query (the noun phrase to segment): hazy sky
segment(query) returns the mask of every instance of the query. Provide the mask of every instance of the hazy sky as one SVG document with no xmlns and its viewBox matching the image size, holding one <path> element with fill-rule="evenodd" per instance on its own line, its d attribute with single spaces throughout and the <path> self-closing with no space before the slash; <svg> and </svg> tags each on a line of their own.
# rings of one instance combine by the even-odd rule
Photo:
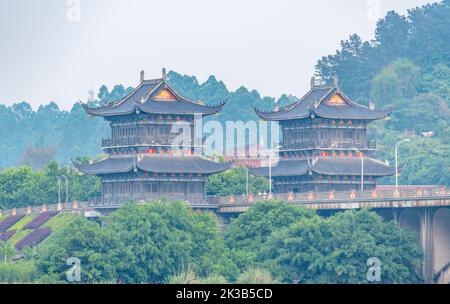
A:
<svg viewBox="0 0 450 304">
<path fill-rule="evenodd" d="M 231 0 L 157 0 L 0 0 L 0 103 L 9 105 L 24 100 L 30 102 L 35 109 L 38 105 L 54 101 L 62 108 L 69 109 L 77 99 L 86 100 L 89 88 L 98 89 L 101 84 L 134 86 L 138 84 L 140 70 L 144 68 L 147 78 L 160 77 L 162 67 L 184 74 L 197 76 L 200 82 L 212 74 L 224 82 L 232 91 L 243 85 L 250 89 L 257 89 L 261 94 L 277 97 L 283 93 L 302 95 L 308 88 L 315 64 L 321 56 L 332 53 L 338 48 L 340 41 L 355 32 L 365 39 L 372 39 L 377 18 L 384 16 L 387 11 L 394 10 L 403 13 L 409 8 L 435 1 L 417 0 L 325 0 L 305 1 L 285 0 L 259 1 Z"/>
</svg>

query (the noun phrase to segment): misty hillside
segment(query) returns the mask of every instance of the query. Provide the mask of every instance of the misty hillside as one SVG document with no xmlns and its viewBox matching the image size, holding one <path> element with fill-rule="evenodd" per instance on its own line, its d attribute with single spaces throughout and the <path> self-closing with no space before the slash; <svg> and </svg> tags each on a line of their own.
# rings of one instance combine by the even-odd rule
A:
<svg viewBox="0 0 450 304">
<path fill-rule="evenodd" d="M 316 65 L 317 76 L 328 83 L 335 74 L 339 79 L 339 85 L 348 96 L 359 103 L 367 105 L 372 101 L 379 109 L 391 105 L 395 109 L 390 119 L 374 123 L 370 130 L 371 136 L 378 141 L 378 158 L 393 160 L 393 147 L 396 141 L 406 137 L 412 138 L 411 142 L 402 146 L 400 157 L 405 166 L 401 182 L 416 184 L 450 184 L 450 149 L 448 145 L 450 141 L 450 47 L 446 41 L 450 34 L 450 1 L 444 1 L 438 4 L 428 5 L 410 10 L 405 16 L 390 12 L 378 22 L 374 41 L 363 41 L 355 34 L 341 42 L 341 48 L 334 54 L 323 56 Z M 33 111 L 28 103 L 22 102 L 9 107 L 0 104 L 0 168 L 14 167 L 25 163 L 37 168 L 42 167 L 47 160 L 54 159 L 66 164 L 73 158 L 85 156 L 95 157 L 101 153 L 101 138 L 108 135 L 108 124 L 101 119 L 90 119 L 78 103 L 69 111 L 61 110 L 52 102 Z M 257 91 L 241 87 L 235 91 L 229 91 L 224 83 L 211 76 L 202 84 L 193 76 L 186 76 L 173 71 L 168 74 L 169 83 L 180 93 L 190 98 L 203 101 L 207 104 L 215 104 L 226 99 L 227 103 L 220 115 L 211 117 L 224 122 L 228 120 L 256 120 L 252 106 L 267 110 L 274 108 L 274 98 L 261 96 Z M 118 85 L 111 89 L 103 85 L 99 90 L 95 102 L 101 104 L 121 97 L 131 89 Z M 279 98 L 280 106 L 294 101 L 296 97 L 284 95 Z"/>
</svg>

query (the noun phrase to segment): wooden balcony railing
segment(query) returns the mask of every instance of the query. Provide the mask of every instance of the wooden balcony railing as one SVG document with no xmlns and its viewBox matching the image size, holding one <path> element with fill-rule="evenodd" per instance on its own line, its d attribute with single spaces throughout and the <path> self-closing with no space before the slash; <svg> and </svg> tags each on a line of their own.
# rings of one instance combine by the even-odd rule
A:
<svg viewBox="0 0 450 304">
<path fill-rule="evenodd" d="M 320 141 L 310 141 L 288 142 L 282 143 L 283 149 L 344 149 L 355 150 L 360 149 L 364 150 L 368 149 L 375 150 L 376 148 L 376 141 L 370 141 L 366 143 L 358 141 L 340 140 L 322 140 Z"/>
<path fill-rule="evenodd" d="M 108 148 L 120 146 L 143 145 L 171 145 L 176 137 L 178 135 L 172 135 L 168 136 L 162 136 L 140 137 L 121 137 L 110 139 L 112 138 L 102 138 L 102 148 Z"/>
<path fill-rule="evenodd" d="M 301 205 L 313 205 L 317 206 L 338 205 L 338 209 L 349 203 L 367 204 L 374 204 L 375 207 L 382 208 L 400 207 L 406 202 L 415 202 L 407 207 L 446 206 L 450 206 L 450 193 L 449 189 L 439 186 L 406 186 L 401 187 L 397 190 L 393 187 L 382 187 L 378 189 L 366 191 L 340 191 L 320 192 L 269 194 L 249 195 L 209 196 L 205 196 L 197 194 L 187 195 L 179 194 L 160 194 L 136 195 L 124 197 L 113 197 L 97 198 L 91 199 L 87 202 L 73 202 L 65 204 L 45 204 L 40 206 L 36 206 L 23 208 L 16 208 L 9 210 L 0 210 L 0 216 L 11 215 L 16 215 L 35 214 L 47 211 L 80 212 L 83 210 L 92 210 L 96 208 L 118 208 L 127 203 L 143 203 L 153 201 L 159 201 L 165 198 L 169 201 L 179 200 L 184 201 L 189 204 L 192 208 L 206 208 L 213 209 L 233 207 L 247 207 L 258 202 L 273 199 Z"/>
</svg>

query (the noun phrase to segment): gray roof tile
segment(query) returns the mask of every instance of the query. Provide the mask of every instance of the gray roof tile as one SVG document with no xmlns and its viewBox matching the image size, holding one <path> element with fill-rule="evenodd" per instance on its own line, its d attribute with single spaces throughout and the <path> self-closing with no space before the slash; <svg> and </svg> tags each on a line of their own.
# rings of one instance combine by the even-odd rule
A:
<svg viewBox="0 0 450 304">
<path fill-rule="evenodd" d="M 219 163 L 200 156 L 179 156 L 157 155 L 150 156 L 145 156 L 140 159 L 128 156 L 124 157 L 112 157 L 87 165 L 83 165 L 75 164 L 78 170 L 86 174 L 100 175 L 114 173 L 122 173 L 131 172 L 134 168 L 151 173 L 174 173 L 197 174 L 211 174 L 220 172 L 230 168 L 230 164 L 226 163 Z"/>
<path fill-rule="evenodd" d="M 336 87 L 331 87 L 317 86 L 319 87 L 314 87 L 304 96 L 296 102 L 282 108 L 277 111 L 269 112 L 263 112 L 256 109 L 254 110 L 263 120 L 274 120 L 278 121 L 282 120 L 297 119 L 305 118 L 313 115 L 326 118 L 361 119 L 366 119 L 371 120 L 383 118 L 389 115 L 392 111 L 391 109 L 383 110 L 373 110 L 358 104 L 352 101 L 347 97 Z M 327 100 L 336 94 L 341 95 L 345 101 L 345 104 L 336 105 L 327 103 Z"/>
<path fill-rule="evenodd" d="M 315 173 L 326 175 L 361 175 L 361 159 L 356 157 L 330 157 L 319 157 L 314 160 L 312 159 L 297 159 L 293 160 L 287 159 L 280 160 L 277 164 L 272 167 L 272 176 L 297 176 L 306 174 L 310 170 Z M 364 174 L 368 176 L 386 176 L 394 174 L 393 169 L 384 163 L 375 159 L 367 157 L 364 157 Z M 250 169 L 253 174 L 263 176 L 269 176 L 269 171 L 268 167 Z"/>
</svg>

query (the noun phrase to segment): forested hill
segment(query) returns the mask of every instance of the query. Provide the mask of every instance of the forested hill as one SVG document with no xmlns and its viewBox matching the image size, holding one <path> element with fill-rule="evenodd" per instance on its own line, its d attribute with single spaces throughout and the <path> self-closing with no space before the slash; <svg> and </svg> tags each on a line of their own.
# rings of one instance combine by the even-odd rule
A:
<svg viewBox="0 0 450 304">
<path fill-rule="evenodd" d="M 374 41 L 363 41 L 356 35 L 351 35 L 347 41 L 342 41 L 340 49 L 334 54 L 322 57 L 316 65 L 317 76 L 328 82 L 334 75 L 338 76 L 340 85 L 344 92 L 356 101 L 367 105 L 371 100 L 378 108 L 392 105 L 395 109 L 391 119 L 378 122 L 370 129 L 370 133 L 378 142 L 379 158 L 393 160 L 393 147 L 396 141 L 407 137 L 413 140 L 401 146 L 400 160 L 405 166 L 400 179 L 403 183 L 426 184 L 450 184 L 450 43 L 450 0 L 446 0 L 438 4 L 428 5 L 410 10 L 404 17 L 392 11 L 377 23 Z M 60 110 L 56 104 L 51 103 L 33 111 L 25 101 L 9 107 L 0 104 L 0 168 L 17 166 L 24 163 L 40 169 L 49 159 L 55 159 L 67 164 L 71 158 L 82 156 L 96 157 L 100 152 L 101 137 L 108 136 L 108 125 L 101 119 L 90 119 L 78 103 L 69 111 Z M 169 82 L 184 96 L 210 104 L 228 100 L 221 114 L 212 118 L 222 121 L 256 119 L 252 106 L 270 110 L 274 104 L 274 98 L 261 96 L 256 90 L 248 90 L 244 86 L 234 91 L 229 91 L 224 83 L 211 76 L 202 84 L 195 77 L 182 75 L 172 71 L 168 75 Z M 111 90 L 104 86 L 100 88 L 95 102 L 101 104 L 121 97 L 131 89 L 118 85 Z M 280 106 L 292 102 L 296 97 L 285 95 L 280 97 Z"/>
<path fill-rule="evenodd" d="M 405 17 L 392 11 L 377 23 L 374 41 L 363 41 L 355 34 L 350 36 L 348 40 L 341 42 L 341 48 L 334 54 L 322 57 L 316 66 L 317 76 L 328 82 L 334 75 L 338 75 L 340 86 L 347 95 L 356 101 L 367 105 L 369 101 L 379 107 L 393 106 L 394 110 L 391 120 L 376 123 L 371 130 L 372 135 L 378 140 L 379 158 L 393 160 L 393 148 L 396 141 L 405 138 L 411 138 L 411 142 L 402 145 L 400 156 L 405 165 L 401 178 L 402 182 L 418 184 L 434 183 L 450 185 L 450 26 L 450 0 L 446 0 L 440 3 L 427 5 L 409 10 Z"/>
<path fill-rule="evenodd" d="M 68 164 L 71 158 L 86 156 L 94 157 L 100 154 L 101 138 L 109 136 L 109 126 L 102 118 L 89 118 L 79 103 L 75 103 L 70 111 L 60 110 L 56 104 L 52 102 L 47 105 L 40 106 L 35 112 L 27 102 L 21 102 L 8 107 L 0 104 L 0 169 L 26 164 L 38 169 L 44 167 L 48 160 L 53 159 L 58 160 L 64 164 Z M 222 122 L 229 120 L 241 120 L 245 121 L 257 119 L 252 106 L 264 109 L 271 109 L 274 104 L 274 98 L 263 97 L 255 90 L 251 91 L 244 87 L 239 88 L 233 92 L 229 91 L 222 81 L 217 81 L 215 77 L 211 76 L 203 83 L 199 83 L 195 77 L 182 75 L 172 71 L 168 75 L 168 82 L 178 91 L 186 97 L 202 101 L 208 104 L 216 104 L 226 99 L 227 103 L 220 115 L 211 117 Z M 126 88 L 121 85 L 116 85 L 111 91 L 105 86 L 99 88 L 95 103 L 102 104 L 115 100 L 127 94 L 133 88 Z M 281 105 L 289 103 L 295 100 L 293 96 L 282 95 L 278 100 Z"/>
</svg>

